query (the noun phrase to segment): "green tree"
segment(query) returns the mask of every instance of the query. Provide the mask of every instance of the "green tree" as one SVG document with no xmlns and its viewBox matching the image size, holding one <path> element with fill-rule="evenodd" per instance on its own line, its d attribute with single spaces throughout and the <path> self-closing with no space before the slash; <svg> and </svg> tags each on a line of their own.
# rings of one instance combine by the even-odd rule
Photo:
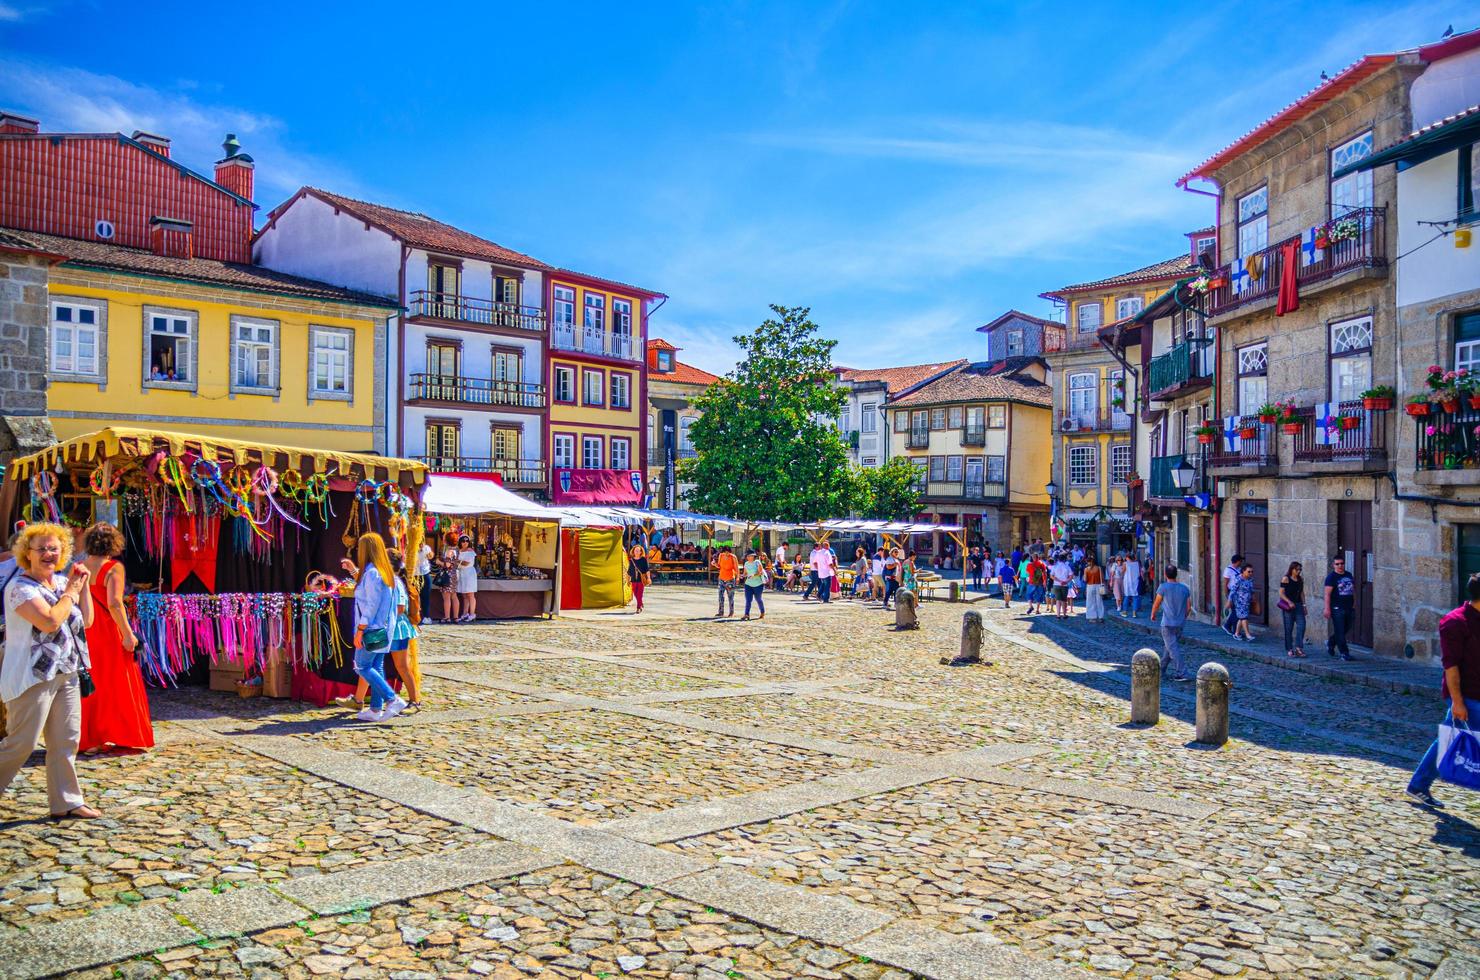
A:
<svg viewBox="0 0 1480 980">
<path fill-rule="evenodd" d="M 681 479 L 695 484 L 687 499 L 694 510 L 753 520 L 786 520 L 805 522 L 846 516 L 864 500 L 863 483 L 848 461 L 848 452 L 832 420 L 840 414 L 845 398 L 832 373 L 831 354 L 836 342 L 819 337 L 806 307 L 770 306 L 776 317 L 767 319 L 751 333 L 733 338 L 744 354 L 735 369 L 700 395 L 695 404 L 702 414 L 690 431 L 697 456 L 681 465 Z"/>
<path fill-rule="evenodd" d="M 917 485 L 919 472 L 912 462 L 902 457 L 893 457 L 882 466 L 862 469 L 861 474 L 866 490 L 866 499 L 860 510 L 865 518 L 879 520 L 912 520 L 918 511 L 920 495 Z"/>
</svg>

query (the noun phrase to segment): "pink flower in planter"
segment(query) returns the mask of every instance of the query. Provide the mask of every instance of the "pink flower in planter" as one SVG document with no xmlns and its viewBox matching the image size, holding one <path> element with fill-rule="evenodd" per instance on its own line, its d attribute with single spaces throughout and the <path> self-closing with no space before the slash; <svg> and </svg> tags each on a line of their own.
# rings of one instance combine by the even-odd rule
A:
<svg viewBox="0 0 1480 980">
<path fill-rule="evenodd" d="M 1429 436 L 1434 436 L 1437 432 L 1436 426 L 1430 424 L 1425 427 L 1425 434 Z"/>
</svg>

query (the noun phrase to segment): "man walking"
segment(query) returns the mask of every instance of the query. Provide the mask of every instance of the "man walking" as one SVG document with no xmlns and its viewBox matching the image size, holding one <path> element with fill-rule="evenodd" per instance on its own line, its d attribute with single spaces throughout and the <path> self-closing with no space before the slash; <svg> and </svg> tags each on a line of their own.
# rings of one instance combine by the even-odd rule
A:
<svg viewBox="0 0 1480 980">
<path fill-rule="evenodd" d="M 739 571 L 739 564 L 730 546 L 724 546 L 711 564 L 718 572 L 718 601 L 719 605 L 716 618 L 734 615 L 735 589 Z M 726 602 L 728 598 L 728 613 L 726 613 Z"/>
<path fill-rule="evenodd" d="M 826 541 L 824 541 L 812 549 L 810 557 L 810 567 L 813 580 L 819 587 L 821 601 L 825 604 L 830 603 L 833 580 L 836 569 L 836 561 L 834 553 Z"/>
<path fill-rule="evenodd" d="M 1057 617 L 1063 619 L 1068 617 L 1070 585 L 1074 575 L 1073 570 L 1064 553 L 1059 551 L 1049 571 L 1052 581 L 1054 610 Z"/>
<path fill-rule="evenodd" d="M 1221 625 L 1223 630 L 1233 636 L 1233 629 L 1237 619 L 1231 598 L 1231 592 L 1234 585 L 1241 577 L 1242 571 L 1243 558 L 1241 554 L 1236 553 L 1231 556 L 1229 563 L 1222 572 L 1222 579 L 1225 601 L 1227 609 Z"/>
<path fill-rule="evenodd" d="M 1353 661 L 1346 637 L 1353 620 L 1355 599 L 1355 582 L 1350 572 L 1346 570 L 1344 557 L 1338 556 L 1332 559 L 1332 569 L 1325 579 L 1325 616 L 1331 625 L 1327 641 L 1328 656 L 1337 658 L 1338 652 L 1343 661 Z"/>
<path fill-rule="evenodd" d="M 787 567 L 787 545 L 783 540 L 774 551 L 775 568 L 782 572 L 774 577 L 774 585 L 776 592 L 785 591 L 785 576 L 784 571 Z"/>
<path fill-rule="evenodd" d="M 1159 609 L 1162 615 L 1161 632 L 1166 655 L 1162 660 L 1163 675 L 1169 680 L 1180 681 L 1190 680 L 1184 665 L 1180 648 L 1181 635 L 1189 614 L 1191 592 L 1187 586 L 1177 581 L 1178 568 L 1170 562 L 1165 569 L 1165 582 L 1157 589 L 1149 616 L 1154 622 Z M 1169 674 L 1166 669 L 1169 662 L 1172 668 Z"/>
<path fill-rule="evenodd" d="M 1127 615 L 1131 618 L 1138 618 L 1139 610 L 1142 568 L 1134 549 L 1123 565 L 1122 587 Z"/>
<path fill-rule="evenodd" d="M 1465 593 L 1468 601 L 1444 616 L 1438 626 L 1442 665 L 1444 671 L 1441 692 L 1451 703 L 1443 723 L 1449 726 L 1458 723 L 1469 724 L 1472 716 L 1480 716 L 1480 572 L 1469 577 Z M 1414 802 L 1439 809 L 1443 806 L 1429 792 L 1438 774 L 1439 746 L 1436 740 L 1425 753 L 1408 786 L 1407 794 Z"/>
</svg>

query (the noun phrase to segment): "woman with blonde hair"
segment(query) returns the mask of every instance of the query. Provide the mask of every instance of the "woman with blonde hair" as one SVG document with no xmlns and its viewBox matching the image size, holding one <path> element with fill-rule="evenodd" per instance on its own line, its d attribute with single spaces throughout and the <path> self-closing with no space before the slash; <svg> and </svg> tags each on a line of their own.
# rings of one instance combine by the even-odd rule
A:
<svg viewBox="0 0 1480 980">
<path fill-rule="evenodd" d="M 644 608 L 644 589 L 651 581 L 650 567 L 646 549 L 639 543 L 632 546 L 629 557 L 628 572 L 633 595 L 636 601 L 636 612 L 641 613 Z"/>
<path fill-rule="evenodd" d="M 374 532 L 361 535 L 357 545 L 358 573 L 355 590 L 354 670 L 367 682 L 370 704 L 355 716 L 362 721 L 383 721 L 394 717 L 406 708 L 408 703 L 394 694 L 383 673 L 384 658 L 391 647 L 395 612 L 395 596 L 392 585 L 394 574 L 384 539 Z"/>
<path fill-rule="evenodd" d="M 129 622 L 124 603 L 126 576 L 124 567 L 116 558 L 124 551 L 124 537 L 115 525 L 100 522 L 87 529 L 80 538 L 86 555 L 81 562 L 89 571 L 92 602 L 97 613 L 86 634 L 96 694 L 83 700 L 80 751 L 85 753 L 106 748 L 144 750 L 154 745 L 147 692 L 134 654 L 139 642 Z"/>
<path fill-rule="evenodd" d="M 0 745 L 0 792 L 7 788 L 40 739 L 45 738 L 49 805 L 53 819 L 96 819 L 102 814 L 86 805 L 74 768 L 81 730 L 82 698 L 91 692 L 90 663 L 84 633 L 93 620 L 92 598 L 88 588 L 89 570 L 79 562 L 65 575 L 59 573 L 71 556 L 72 534 L 67 528 L 49 522 L 28 525 L 15 539 L 14 550 L 20 571 L 3 590 L 6 631 L 5 655 L 0 670 L 0 695 L 7 708 L 8 734 Z"/>
</svg>

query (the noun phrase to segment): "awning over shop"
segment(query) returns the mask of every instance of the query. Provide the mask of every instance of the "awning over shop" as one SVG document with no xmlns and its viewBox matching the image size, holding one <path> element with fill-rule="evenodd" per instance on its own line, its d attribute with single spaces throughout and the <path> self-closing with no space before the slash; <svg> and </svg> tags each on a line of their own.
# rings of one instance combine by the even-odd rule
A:
<svg viewBox="0 0 1480 980">
<path fill-rule="evenodd" d="M 1363 159 L 1336 170 L 1332 175 L 1333 181 L 1355 171 L 1368 170 L 1389 163 L 1397 163 L 1399 170 L 1406 169 L 1463 146 L 1480 140 L 1480 105 L 1476 105 L 1430 124 L 1410 134 L 1403 139 Z"/>
<path fill-rule="evenodd" d="M 422 508 L 431 513 L 449 515 L 497 514 L 558 522 L 562 512 L 544 506 L 512 493 L 496 483 L 481 479 L 435 474 L 429 475 Z"/>
</svg>

